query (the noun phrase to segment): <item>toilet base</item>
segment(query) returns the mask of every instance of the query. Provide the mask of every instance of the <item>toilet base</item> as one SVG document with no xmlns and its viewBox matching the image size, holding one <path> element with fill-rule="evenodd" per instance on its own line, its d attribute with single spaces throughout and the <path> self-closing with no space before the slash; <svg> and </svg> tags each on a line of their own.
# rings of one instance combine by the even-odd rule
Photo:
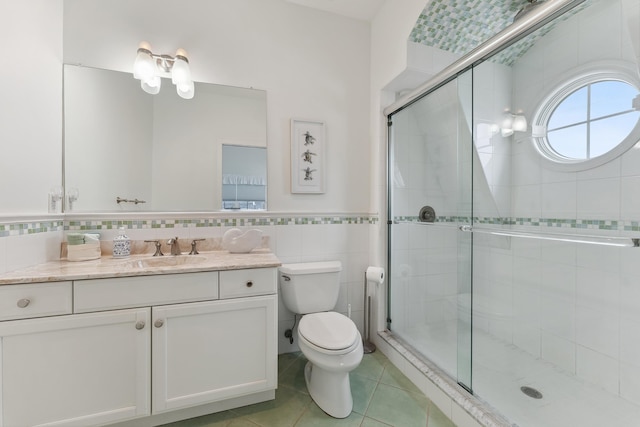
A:
<svg viewBox="0 0 640 427">
<path fill-rule="evenodd" d="M 328 371 L 317 366 L 308 361 L 305 367 L 304 372 L 307 389 L 315 403 L 326 413 L 335 418 L 346 418 L 351 414 L 353 406 L 353 401 L 350 386 L 349 372 L 334 372 Z"/>
</svg>

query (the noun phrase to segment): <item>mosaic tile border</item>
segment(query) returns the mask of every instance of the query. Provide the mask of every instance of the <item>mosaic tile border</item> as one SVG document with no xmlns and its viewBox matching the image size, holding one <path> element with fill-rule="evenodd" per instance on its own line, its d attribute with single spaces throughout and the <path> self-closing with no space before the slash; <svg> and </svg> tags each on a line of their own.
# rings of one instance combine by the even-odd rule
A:
<svg viewBox="0 0 640 427">
<path fill-rule="evenodd" d="M 629 232 L 640 232 L 640 220 L 615 220 L 593 219 L 575 219 L 553 218 L 517 217 L 513 218 L 493 217 L 479 217 L 449 216 L 437 216 L 435 223 L 458 224 L 507 225 L 527 227 L 537 227 L 591 230 Z M 419 222 L 417 216 L 396 216 L 393 221 L 402 222 Z"/>
<path fill-rule="evenodd" d="M 249 226 L 253 227 L 268 226 L 307 225 L 376 224 L 380 219 L 376 216 L 306 216 L 302 217 L 292 216 L 284 216 L 282 217 L 254 217 L 232 218 L 176 219 L 106 220 L 68 220 L 65 225 L 65 230 L 89 230 L 116 229 L 121 226 L 131 229 L 181 228 L 220 227 L 240 227 Z"/>
<path fill-rule="evenodd" d="M 44 221 L 28 221 L 22 222 L 0 223 L 0 238 L 5 237 L 59 231 L 94 230 L 107 230 L 116 229 L 123 226 L 129 229 L 148 229 L 204 227 L 245 227 L 304 225 L 376 225 L 380 218 L 376 215 L 334 215 L 300 216 L 291 216 L 224 218 L 168 219 L 96 220 L 66 220 Z"/>
<path fill-rule="evenodd" d="M 4 224 L 0 223 L 0 238 L 4 237 L 25 235 L 59 231 L 64 230 L 64 221 L 60 220 L 55 220 L 53 221 L 38 221 L 18 223 L 10 223 Z"/>
</svg>

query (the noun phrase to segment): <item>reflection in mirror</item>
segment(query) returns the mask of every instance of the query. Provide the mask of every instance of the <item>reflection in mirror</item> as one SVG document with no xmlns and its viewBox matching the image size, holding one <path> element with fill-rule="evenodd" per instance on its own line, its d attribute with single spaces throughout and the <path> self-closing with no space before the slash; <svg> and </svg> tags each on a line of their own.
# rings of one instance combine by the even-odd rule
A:
<svg viewBox="0 0 640 427">
<path fill-rule="evenodd" d="M 266 210 L 266 148 L 228 145 L 222 145 L 222 209 L 245 210 Z"/>
<path fill-rule="evenodd" d="M 266 152 L 266 92 L 257 90 L 223 86 L 196 82 L 196 96 L 189 100 L 182 99 L 173 91 L 161 91 L 156 95 L 150 95 L 141 90 L 139 83 L 128 73 L 69 65 L 64 66 L 64 175 L 66 188 L 77 188 L 78 196 L 72 205 L 74 212 L 155 211 L 209 211 L 222 209 L 222 144 L 261 147 Z M 263 188 L 266 194 L 266 154 L 265 163 L 258 168 L 263 172 L 264 183 Z M 127 200 L 118 202 L 118 198 Z"/>
</svg>

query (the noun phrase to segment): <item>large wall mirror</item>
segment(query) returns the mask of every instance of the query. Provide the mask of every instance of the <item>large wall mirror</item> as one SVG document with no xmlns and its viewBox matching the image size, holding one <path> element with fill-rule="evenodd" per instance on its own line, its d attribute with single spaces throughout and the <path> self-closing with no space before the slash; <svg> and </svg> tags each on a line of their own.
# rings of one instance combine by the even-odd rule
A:
<svg viewBox="0 0 640 427">
<path fill-rule="evenodd" d="M 71 65 L 64 65 L 64 178 L 67 195 L 66 212 L 162 211 L 214 211 L 223 209 L 266 210 L 266 92 L 258 90 L 199 83 L 195 83 L 195 98 L 188 100 L 179 97 L 170 81 L 164 78 L 160 94 L 150 95 L 141 90 L 139 82 L 128 73 Z M 232 185 L 242 187 L 239 198 L 231 192 Z"/>
</svg>

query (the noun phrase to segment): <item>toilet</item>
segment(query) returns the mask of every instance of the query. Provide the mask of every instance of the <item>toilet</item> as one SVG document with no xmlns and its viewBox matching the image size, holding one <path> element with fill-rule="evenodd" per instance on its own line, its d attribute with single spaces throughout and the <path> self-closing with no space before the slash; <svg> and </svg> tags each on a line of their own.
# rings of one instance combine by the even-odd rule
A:
<svg viewBox="0 0 640 427">
<path fill-rule="evenodd" d="M 353 402 L 350 386 L 349 373 L 359 365 L 363 356 L 363 344 L 359 331 L 351 319 L 339 313 L 331 311 L 334 307 L 339 296 L 341 263 L 337 261 L 289 264 L 283 264 L 279 269 L 279 279 L 284 305 L 292 312 L 303 315 L 298 326 L 297 336 L 300 349 L 308 361 L 304 370 L 305 380 L 309 394 L 318 406 L 329 415 L 336 418 L 345 418 L 352 412 Z"/>
</svg>

